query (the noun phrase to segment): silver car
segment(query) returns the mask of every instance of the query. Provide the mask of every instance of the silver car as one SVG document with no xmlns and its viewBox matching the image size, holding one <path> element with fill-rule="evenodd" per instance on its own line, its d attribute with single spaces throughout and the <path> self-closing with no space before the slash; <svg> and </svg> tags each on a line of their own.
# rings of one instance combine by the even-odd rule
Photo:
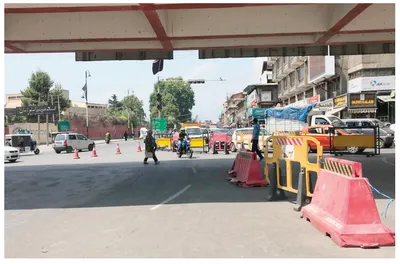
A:
<svg viewBox="0 0 400 264">
<path fill-rule="evenodd" d="M 387 148 L 391 147 L 394 141 L 394 131 L 387 127 L 386 127 L 384 123 L 377 119 L 362 118 L 364 119 L 344 119 L 341 121 L 346 122 L 347 128 L 345 129 L 351 133 L 356 133 L 370 135 L 374 133 L 373 127 L 379 126 L 379 139 L 378 136 L 378 130 L 377 133 L 377 146 L 380 148 Z"/>
</svg>

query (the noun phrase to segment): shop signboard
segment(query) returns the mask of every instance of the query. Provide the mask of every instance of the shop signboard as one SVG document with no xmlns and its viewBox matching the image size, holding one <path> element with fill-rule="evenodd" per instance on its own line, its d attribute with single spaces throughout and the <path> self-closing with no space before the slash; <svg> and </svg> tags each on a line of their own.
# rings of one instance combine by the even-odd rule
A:
<svg viewBox="0 0 400 264">
<path fill-rule="evenodd" d="M 349 94 L 349 108 L 375 108 L 376 106 L 376 94 L 374 93 L 357 93 L 355 94 Z"/>
<path fill-rule="evenodd" d="M 347 94 L 343 94 L 345 95 L 338 96 L 333 99 L 333 106 L 334 108 L 347 107 Z"/>
<path fill-rule="evenodd" d="M 395 88 L 395 76 L 378 76 L 374 77 L 361 77 L 350 80 L 348 84 L 348 92 L 351 93 L 359 93 L 367 91 L 381 91 L 394 90 Z"/>
<path fill-rule="evenodd" d="M 310 97 L 306 99 L 308 104 L 318 103 L 319 101 L 319 95 L 315 95 L 315 96 Z"/>
<path fill-rule="evenodd" d="M 319 103 L 319 109 L 322 111 L 331 111 L 333 109 L 334 101 L 333 103 L 333 98 L 331 98 L 329 99 Z"/>
<path fill-rule="evenodd" d="M 255 118 L 260 119 L 258 120 L 262 119 L 265 119 L 265 114 L 266 108 L 253 108 L 252 111 L 252 117 Z"/>
</svg>

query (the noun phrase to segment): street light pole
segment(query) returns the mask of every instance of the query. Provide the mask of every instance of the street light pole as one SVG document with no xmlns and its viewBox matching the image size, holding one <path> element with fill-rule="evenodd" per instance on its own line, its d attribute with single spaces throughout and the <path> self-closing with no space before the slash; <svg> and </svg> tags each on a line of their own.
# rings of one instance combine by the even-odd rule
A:
<svg viewBox="0 0 400 264">
<path fill-rule="evenodd" d="M 84 93 L 85 91 L 86 108 L 86 132 L 88 139 L 89 137 L 89 132 L 88 125 L 89 121 L 88 112 L 88 95 L 87 78 L 92 76 L 90 74 L 90 73 L 87 69 L 85 72 L 85 88 Z"/>
</svg>

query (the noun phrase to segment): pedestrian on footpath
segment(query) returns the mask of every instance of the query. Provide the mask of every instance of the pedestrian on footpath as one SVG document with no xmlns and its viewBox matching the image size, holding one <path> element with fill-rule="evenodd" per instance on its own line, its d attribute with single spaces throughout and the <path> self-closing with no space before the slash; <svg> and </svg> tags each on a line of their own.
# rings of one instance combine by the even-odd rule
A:
<svg viewBox="0 0 400 264">
<path fill-rule="evenodd" d="M 148 164 L 148 158 L 153 158 L 155 164 L 159 164 L 159 162 L 155 154 L 156 148 L 157 147 L 156 142 L 153 136 L 152 135 L 152 131 L 148 129 L 146 138 L 144 139 L 145 149 L 145 153 L 144 164 Z"/>
<path fill-rule="evenodd" d="M 256 152 L 260 159 L 260 161 L 264 158 L 260 151 L 258 147 L 259 140 L 260 128 L 260 124 L 259 126 L 258 121 L 255 117 L 253 120 L 253 129 L 252 138 L 251 143 L 252 141 L 252 152 Z"/>
</svg>

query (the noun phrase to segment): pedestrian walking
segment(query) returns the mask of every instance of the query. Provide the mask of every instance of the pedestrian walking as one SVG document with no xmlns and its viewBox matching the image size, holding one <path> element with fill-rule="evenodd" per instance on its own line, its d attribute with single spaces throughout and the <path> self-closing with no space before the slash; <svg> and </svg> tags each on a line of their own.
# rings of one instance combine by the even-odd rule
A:
<svg viewBox="0 0 400 264">
<path fill-rule="evenodd" d="M 252 141 L 251 139 L 252 145 L 252 152 L 256 152 L 260 159 L 260 161 L 264 158 L 260 151 L 258 147 L 260 131 L 260 124 L 259 126 L 258 121 L 255 117 L 253 120 L 253 126 Z"/>
<path fill-rule="evenodd" d="M 156 142 L 153 136 L 152 135 L 152 131 L 148 129 L 146 138 L 144 139 L 145 149 L 145 153 L 144 164 L 148 164 L 148 158 L 153 158 L 155 164 L 159 164 L 159 162 L 155 154 L 156 148 L 157 147 Z"/>
</svg>

